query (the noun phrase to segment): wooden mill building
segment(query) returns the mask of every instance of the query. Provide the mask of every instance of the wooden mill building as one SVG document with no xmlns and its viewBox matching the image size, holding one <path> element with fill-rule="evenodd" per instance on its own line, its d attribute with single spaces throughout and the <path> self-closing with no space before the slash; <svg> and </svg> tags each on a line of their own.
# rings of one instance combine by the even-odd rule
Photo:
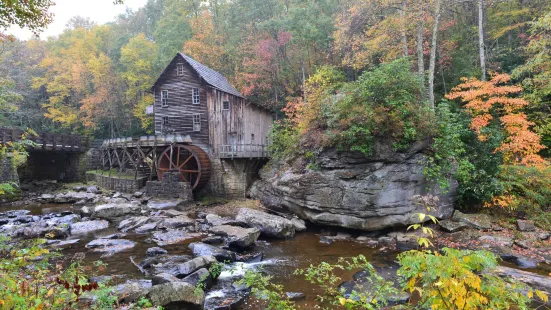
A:
<svg viewBox="0 0 551 310">
<path fill-rule="evenodd" d="M 183 53 L 178 53 L 168 65 L 151 88 L 155 99 L 153 105 L 147 108 L 147 114 L 153 114 L 155 122 L 155 136 L 106 140 L 102 146 L 106 150 L 102 165 L 118 166 L 122 168 L 129 165 L 138 171 L 140 167 L 147 167 L 149 171 L 149 178 L 161 180 L 165 171 L 180 171 L 183 181 L 188 181 L 196 194 L 233 196 L 242 197 L 258 171 L 259 167 L 267 161 L 268 155 L 266 150 L 268 134 L 273 122 L 272 114 L 269 110 L 249 102 L 228 81 L 222 74 L 196 61 Z"/>
</svg>

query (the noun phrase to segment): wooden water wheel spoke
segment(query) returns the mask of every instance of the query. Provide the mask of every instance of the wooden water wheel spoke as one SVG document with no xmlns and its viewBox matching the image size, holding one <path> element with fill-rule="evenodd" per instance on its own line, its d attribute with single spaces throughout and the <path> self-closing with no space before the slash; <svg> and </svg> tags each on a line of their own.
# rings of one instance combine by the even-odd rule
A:
<svg viewBox="0 0 551 310">
<path fill-rule="evenodd" d="M 158 157 L 157 172 L 159 180 L 162 180 L 164 174 L 168 172 L 178 172 L 182 181 L 189 182 L 193 190 L 197 190 L 206 185 L 210 177 L 211 169 L 210 161 L 208 156 L 204 150 L 197 146 L 191 145 L 178 144 L 167 147 Z"/>
<path fill-rule="evenodd" d="M 180 170 L 186 163 L 188 163 L 189 160 L 193 158 L 193 155 L 191 155 L 179 166 Z"/>
</svg>

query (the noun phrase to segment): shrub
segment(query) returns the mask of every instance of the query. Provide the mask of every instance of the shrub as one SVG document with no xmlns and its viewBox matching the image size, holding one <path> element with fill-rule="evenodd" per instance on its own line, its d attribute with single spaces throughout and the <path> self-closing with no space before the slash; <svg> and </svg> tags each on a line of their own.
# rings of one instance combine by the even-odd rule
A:
<svg viewBox="0 0 551 310">
<path fill-rule="evenodd" d="M 376 139 L 390 141 L 395 150 L 400 150 L 408 148 L 410 144 L 428 137 L 432 132 L 432 113 L 422 99 L 423 88 L 419 77 L 410 71 L 411 63 L 406 57 L 389 63 L 383 64 L 374 70 L 365 72 L 358 81 L 349 83 L 340 90 L 326 110 L 328 122 L 328 129 L 333 138 L 333 143 L 341 149 L 360 151 L 369 155 L 373 150 L 373 145 Z"/>
<path fill-rule="evenodd" d="M 42 239 L 33 240 L 23 244 L 10 243 L 10 239 L 2 238 L 0 242 L 0 296 L 1 309 L 64 309 L 76 307 L 80 297 L 85 292 L 98 289 L 98 284 L 94 282 L 90 283 L 84 275 L 85 270 L 80 263 L 80 259 L 77 255 L 66 268 L 60 263 L 52 264 L 53 260 L 58 254 L 50 251 L 43 246 L 46 240 Z"/>
<path fill-rule="evenodd" d="M 401 266 L 398 272 L 402 282 L 402 287 L 412 293 L 416 291 L 419 295 L 418 307 L 424 309 L 523 309 L 527 309 L 532 296 L 534 292 L 522 284 L 512 281 L 507 281 L 490 273 L 498 264 L 495 254 L 485 251 L 474 251 L 443 248 L 442 253 L 435 251 L 408 251 L 399 255 L 398 260 Z M 547 295 L 540 291 L 535 291 L 536 295 L 543 301 L 547 301 Z M 523 293 L 528 291 L 527 296 Z"/>
<path fill-rule="evenodd" d="M 299 146 L 299 136 L 297 131 L 289 122 L 284 120 L 284 121 L 275 122 L 271 129 L 269 136 L 270 143 L 268 147 L 271 157 L 276 160 L 280 160 L 294 153 L 298 150 Z"/>
</svg>

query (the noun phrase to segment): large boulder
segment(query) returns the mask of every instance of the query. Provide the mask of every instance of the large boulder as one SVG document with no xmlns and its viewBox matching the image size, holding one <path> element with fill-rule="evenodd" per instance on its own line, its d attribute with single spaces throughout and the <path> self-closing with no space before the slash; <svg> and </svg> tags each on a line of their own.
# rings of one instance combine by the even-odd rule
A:
<svg viewBox="0 0 551 310">
<path fill-rule="evenodd" d="M 441 219 L 449 218 L 453 214 L 454 204 L 454 196 L 457 191 L 457 182 L 452 182 L 450 190 L 445 194 L 441 193 L 438 187 L 427 181 L 423 173 L 426 156 L 422 151 L 427 146 L 419 143 L 406 152 L 399 153 L 375 147 L 374 155 L 367 157 L 359 152 L 339 152 L 332 149 L 321 152 L 316 161 L 316 166 L 320 169 L 312 170 L 306 168 L 306 162 L 302 157 L 281 165 L 268 165 L 260 172 L 260 179 L 253 184 L 250 191 L 252 197 L 258 199 L 266 206 L 272 209 L 290 211 L 302 218 L 316 224 L 327 225 L 370 231 L 412 224 L 419 220 L 414 215 L 420 212 L 426 213 L 426 209 L 414 201 L 413 196 L 431 194 L 439 197 L 438 209 L 430 213 Z"/>
<path fill-rule="evenodd" d="M 167 310 L 176 309 L 201 309 L 204 301 L 204 292 L 196 292 L 195 287 L 189 283 L 181 282 L 168 282 L 163 284 L 153 286 L 149 291 L 147 296 L 154 306 L 160 306 Z"/>
<path fill-rule="evenodd" d="M 216 235 L 227 237 L 227 242 L 230 247 L 247 248 L 254 245 L 260 234 L 259 229 L 255 228 L 244 228 L 235 226 L 223 225 L 215 226 L 210 229 L 210 232 Z"/>
<path fill-rule="evenodd" d="M 135 243 L 132 241 L 124 239 L 96 239 L 86 244 L 86 248 L 92 249 L 93 251 L 98 252 L 107 253 L 104 255 L 108 256 L 112 255 L 116 253 L 130 249 L 134 247 Z"/>
<path fill-rule="evenodd" d="M 259 229 L 262 235 L 269 237 L 280 238 L 292 238 L 295 233 L 295 225 L 289 220 L 280 216 L 274 215 L 264 212 L 246 208 L 240 209 L 236 218 L 237 221 L 241 221 Z"/>
</svg>

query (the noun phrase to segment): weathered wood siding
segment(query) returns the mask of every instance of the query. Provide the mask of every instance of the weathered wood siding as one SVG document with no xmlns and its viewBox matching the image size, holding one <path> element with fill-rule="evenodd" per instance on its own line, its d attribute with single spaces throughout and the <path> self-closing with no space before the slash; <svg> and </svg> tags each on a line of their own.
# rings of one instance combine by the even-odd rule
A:
<svg viewBox="0 0 551 310">
<path fill-rule="evenodd" d="M 255 105 L 248 103 L 242 98 L 234 96 L 218 90 L 211 88 L 207 90 L 207 98 L 209 121 L 209 138 L 212 149 L 217 153 L 222 145 L 229 145 L 234 143 L 239 145 L 244 144 L 266 144 L 268 134 L 273 122 L 273 118 L 270 112 Z M 223 107 L 223 101 L 229 101 L 229 109 L 224 111 Z"/>
<path fill-rule="evenodd" d="M 187 62 L 181 57 L 176 57 L 169 65 L 154 88 L 155 104 L 154 102 L 155 130 L 155 134 L 176 133 L 189 135 L 195 143 L 209 143 L 209 134 L 207 102 L 207 85 L 204 84 L 199 76 Z M 201 117 L 201 131 L 197 132 L 193 131 L 193 115 L 198 113 Z M 192 88 L 199 88 L 200 100 L 200 104 L 193 104 L 192 93 Z M 161 94 L 162 90 L 168 90 L 168 107 L 162 107 Z M 181 62 L 184 66 L 184 72 L 183 76 L 177 76 L 177 64 Z M 164 116 L 168 117 L 168 126 L 162 125 L 162 120 Z"/>
</svg>

